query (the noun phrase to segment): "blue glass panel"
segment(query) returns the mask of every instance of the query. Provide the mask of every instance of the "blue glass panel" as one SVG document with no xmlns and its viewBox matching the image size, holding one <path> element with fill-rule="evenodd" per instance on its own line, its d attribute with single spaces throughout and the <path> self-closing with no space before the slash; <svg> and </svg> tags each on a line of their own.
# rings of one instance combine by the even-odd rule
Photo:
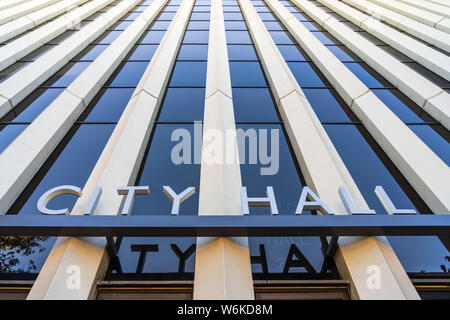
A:
<svg viewBox="0 0 450 320">
<path fill-rule="evenodd" d="M 272 13 L 259 13 L 260 18 L 265 21 L 275 21 L 276 19 Z"/>
<path fill-rule="evenodd" d="M 122 65 L 120 70 L 113 80 L 108 82 L 110 86 L 125 87 L 134 87 L 137 85 L 141 78 L 149 63 L 150 62 L 127 62 Z"/>
<path fill-rule="evenodd" d="M 305 62 L 289 62 L 288 65 L 290 69 L 297 81 L 301 87 L 326 87 L 325 83 L 321 80 L 317 74 L 313 69 L 309 63 Z"/>
<path fill-rule="evenodd" d="M 2 119 L 2 121 L 23 122 L 32 122 L 64 89 L 48 88 L 50 89 L 37 89 Z"/>
<path fill-rule="evenodd" d="M 210 22 L 208 21 L 190 21 L 188 25 L 187 30 L 209 30 Z"/>
<path fill-rule="evenodd" d="M 170 82 L 170 86 L 205 86 L 206 82 L 206 62 L 188 62 L 182 61 L 176 63 L 174 69 L 172 77 Z"/>
<path fill-rule="evenodd" d="M 89 46 L 76 56 L 74 60 L 94 60 L 109 46 L 105 45 L 89 45 Z"/>
<path fill-rule="evenodd" d="M 334 90 L 324 89 L 303 89 L 304 92 L 308 100 L 315 112 L 321 122 L 351 122 L 347 115 L 344 111 L 342 107 L 345 107 L 345 102 L 340 99 L 338 94 Z"/>
<path fill-rule="evenodd" d="M 265 88 L 233 88 L 233 100 L 235 115 L 235 121 L 240 122 L 251 121 L 255 122 L 259 121 L 264 122 L 275 122 L 279 121 L 269 89 Z"/>
<path fill-rule="evenodd" d="M 264 78 L 263 73 L 260 66 L 258 62 L 229 62 L 230 68 L 231 80 L 232 86 L 268 86 Z"/>
<path fill-rule="evenodd" d="M 252 41 L 248 32 L 246 31 L 227 31 L 226 34 L 227 43 L 230 44 L 252 44 Z"/>
<path fill-rule="evenodd" d="M 247 30 L 247 27 L 244 21 L 225 21 L 225 29 L 228 30 Z"/>
<path fill-rule="evenodd" d="M 389 107 L 402 121 L 407 122 L 423 122 L 423 120 L 417 115 L 423 112 L 423 109 L 422 109 L 396 89 L 394 90 L 385 89 L 381 90 L 373 90 L 373 93 Z"/>
<path fill-rule="evenodd" d="M 184 190 L 189 186 L 196 187 L 196 193 L 181 204 L 180 209 L 180 215 L 188 214 L 197 215 L 198 207 L 198 191 L 200 176 L 200 164 L 194 164 L 194 134 L 193 125 L 170 124 L 157 124 L 155 130 L 147 158 L 144 160 L 142 174 L 137 185 L 148 185 L 150 189 L 150 194 L 143 196 L 136 196 L 132 210 L 132 214 L 151 215 L 165 215 L 170 214 L 172 206 L 172 202 L 163 191 L 162 186 L 170 186 L 175 192 L 179 193 Z M 190 135 L 190 141 L 186 141 L 191 153 L 191 157 L 186 157 L 191 163 L 182 163 L 178 164 L 174 163 L 172 155 L 173 148 L 182 141 L 177 140 L 172 142 L 171 138 L 177 129 L 183 133 Z M 201 147 L 201 133 L 198 141 Z"/>
<path fill-rule="evenodd" d="M 235 20 L 233 21 L 240 20 L 244 20 L 242 15 L 241 13 L 229 12 L 224 12 L 224 20 Z"/>
<path fill-rule="evenodd" d="M 376 196 L 374 192 L 375 186 L 380 185 L 384 188 L 394 204 L 399 208 L 415 208 L 413 203 L 402 188 L 364 138 L 355 125 L 323 125 L 353 178 L 368 204 L 371 208 L 375 209 L 378 214 L 384 214 L 386 213 L 381 203 Z M 449 255 L 447 251 L 440 241 L 435 237 L 389 237 L 389 241 L 395 250 L 402 264 L 408 272 L 419 272 L 423 270 L 430 272 L 440 272 L 439 265 L 443 263 L 445 255 Z"/>
<path fill-rule="evenodd" d="M 228 56 L 229 60 L 257 60 L 256 52 L 255 51 L 253 45 L 228 45 Z"/>
<path fill-rule="evenodd" d="M 117 122 L 130 99 L 134 89 L 128 88 L 110 88 L 106 89 L 103 89 L 90 104 L 87 109 L 89 113 L 87 117 L 82 121 L 91 122 Z"/>
<path fill-rule="evenodd" d="M 174 18 L 175 14 L 175 12 L 163 12 L 163 14 L 162 12 L 158 18 L 160 20 L 172 20 Z"/>
<path fill-rule="evenodd" d="M 183 42 L 185 44 L 189 43 L 193 43 L 208 44 L 209 32 L 210 31 L 186 31 Z"/>
<path fill-rule="evenodd" d="M 377 88 L 392 87 L 392 85 L 384 79 L 370 67 L 364 63 L 344 63 L 346 67 L 356 75 L 364 84 L 370 88 Z"/>
<path fill-rule="evenodd" d="M 164 35 L 165 35 L 166 31 L 147 31 L 138 42 L 138 43 L 143 44 L 159 44 Z"/>
<path fill-rule="evenodd" d="M 203 13 L 205 12 L 193 12 L 190 19 L 194 21 L 197 20 L 209 20 L 210 18 L 210 14 L 209 12 Z"/>
<path fill-rule="evenodd" d="M 15 124 L 13 125 L 0 125 L 0 154 L 13 142 L 15 138 L 20 135 L 21 132 L 24 131 L 27 126 L 28 125 Z"/>
<path fill-rule="evenodd" d="M 205 93 L 205 88 L 168 88 L 161 111 L 159 118 L 159 121 L 192 121 L 203 120 L 203 116 Z"/>
<path fill-rule="evenodd" d="M 330 34 L 327 32 L 313 32 L 312 34 L 321 42 L 325 45 L 333 45 L 342 44 Z"/>
<path fill-rule="evenodd" d="M 121 18 L 120 20 L 129 20 L 133 21 L 137 19 L 139 17 L 140 13 L 138 12 L 132 12 L 128 14 Z"/>
<path fill-rule="evenodd" d="M 248 196 L 253 197 L 266 196 L 266 186 L 273 186 L 278 209 L 280 214 L 293 214 L 296 208 L 303 185 L 302 179 L 299 174 L 282 129 L 280 125 L 260 125 L 237 125 L 238 129 L 249 130 L 267 130 L 267 136 L 270 137 L 272 130 L 277 130 L 279 137 L 278 141 L 279 149 L 279 170 L 274 175 L 261 175 L 260 168 L 263 167 L 258 160 L 258 164 L 249 164 L 247 155 L 245 164 L 241 164 L 242 184 L 247 187 Z M 272 237 L 268 238 L 260 237 L 251 237 L 249 241 L 251 255 L 255 256 L 259 256 L 259 245 L 264 243 L 266 251 L 269 273 L 282 273 L 283 269 L 291 244 L 295 243 L 316 270 L 320 269 L 323 258 L 320 248 L 321 244 L 319 238 L 307 237 L 302 238 L 296 237 Z M 251 214 L 261 214 L 266 215 L 270 214 L 268 208 L 254 207 L 250 207 Z M 288 271 L 292 273 L 305 272 L 304 268 L 292 268 Z M 260 272 L 260 267 L 257 265 L 252 265 L 253 272 Z M 276 153 L 271 142 L 269 145 L 269 155 L 272 152 Z M 257 133 L 256 136 L 261 140 L 261 134 Z M 250 152 L 247 143 L 246 153 Z M 304 214 L 310 214 L 310 212 L 304 212 Z"/>
<path fill-rule="evenodd" d="M 207 60 L 208 54 L 208 45 L 189 45 L 183 44 L 180 49 L 180 51 L 178 57 L 179 60 Z"/>
<path fill-rule="evenodd" d="M 450 165 L 450 133 L 441 125 L 409 125 L 408 127 L 418 136 L 424 141 L 426 145 L 432 149 L 449 167 Z M 441 134 L 437 133 L 440 132 Z"/>
<path fill-rule="evenodd" d="M 285 30 L 283 26 L 278 22 L 274 21 L 263 21 L 264 24 L 268 30 Z"/>
<path fill-rule="evenodd" d="M 308 30 L 313 31 L 321 31 L 324 29 L 319 26 L 321 25 L 319 25 L 315 22 L 304 22 L 302 23 Z"/>
<path fill-rule="evenodd" d="M 124 30 L 133 22 L 131 21 L 119 21 L 113 25 L 110 29 L 113 30 Z"/>
<path fill-rule="evenodd" d="M 306 61 L 305 57 L 296 45 L 283 45 L 282 46 L 278 46 L 278 48 L 281 53 L 286 61 Z"/>
<path fill-rule="evenodd" d="M 340 61 L 351 61 L 360 60 L 360 59 L 344 46 L 328 46 L 327 49 L 331 51 Z"/>
<path fill-rule="evenodd" d="M 109 31 L 111 32 L 106 32 L 96 39 L 93 43 L 96 44 L 110 44 L 123 32 L 121 31 Z"/>
<path fill-rule="evenodd" d="M 151 27 L 150 30 L 167 30 L 170 24 L 170 21 L 155 21 Z"/>
<path fill-rule="evenodd" d="M 292 44 L 294 43 L 292 40 L 285 31 L 270 31 L 270 35 L 272 36 L 273 41 L 277 44 Z"/>
<path fill-rule="evenodd" d="M 102 125 L 86 124 L 79 127 L 70 139 L 68 143 L 57 157 L 55 161 L 44 175 L 39 181 L 33 182 L 28 187 L 19 198 L 16 205 L 23 204 L 19 207 L 14 207 L 7 213 L 32 214 L 38 214 L 36 205 L 39 198 L 43 193 L 52 188 L 61 185 L 74 185 L 83 187 L 96 163 L 115 125 Z M 72 208 L 76 201 L 76 197 L 72 195 L 62 195 L 52 200 L 47 206 L 51 209 Z M 35 182 L 38 185 L 34 186 Z"/>
<path fill-rule="evenodd" d="M 43 84 L 46 86 L 61 87 L 66 87 L 80 74 L 89 66 L 90 62 L 77 62 L 73 63 L 69 63 L 61 69 L 53 76 L 47 81 Z"/>
<path fill-rule="evenodd" d="M 158 47 L 158 45 L 138 45 L 134 47 L 134 49 L 131 54 L 127 60 L 151 60 L 155 52 Z"/>
</svg>

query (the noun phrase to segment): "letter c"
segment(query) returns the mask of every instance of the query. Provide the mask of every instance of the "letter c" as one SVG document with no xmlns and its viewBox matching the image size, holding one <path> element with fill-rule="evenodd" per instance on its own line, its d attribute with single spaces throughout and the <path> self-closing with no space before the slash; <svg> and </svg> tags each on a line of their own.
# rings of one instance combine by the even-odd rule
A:
<svg viewBox="0 0 450 320">
<path fill-rule="evenodd" d="M 82 193 L 81 188 L 76 186 L 68 185 L 61 185 L 63 186 L 58 186 L 49 190 L 42 195 L 38 200 L 37 207 L 41 214 L 50 215 L 65 215 L 69 213 L 69 209 L 68 208 L 57 210 L 48 209 L 47 206 L 48 202 L 57 196 L 64 194 L 72 194 L 80 197 Z"/>
</svg>

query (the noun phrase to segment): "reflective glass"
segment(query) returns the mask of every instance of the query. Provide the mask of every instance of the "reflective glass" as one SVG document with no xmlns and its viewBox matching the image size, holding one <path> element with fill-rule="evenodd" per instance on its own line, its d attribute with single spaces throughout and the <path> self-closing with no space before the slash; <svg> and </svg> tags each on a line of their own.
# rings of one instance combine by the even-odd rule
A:
<svg viewBox="0 0 450 320">
<path fill-rule="evenodd" d="M 384 79 L 377 73 L 365 63 L 344 63 L 346 67 L 362 81 L 367 87 L 372 88 L 376 88 L 393 87 L 390 83 Z"/>
<path fill-rule="evenodd" d="M 316 114 L 321 122 L 352 122 L 348 116 L 345 112 L 343 108 L 348 109 L 345 103 L 334 90 L 326 89 L 303 89 L 303 91 Z"/>
<path fill-rule="evenodd" d="M 179 55 L 178 56 L 178 60 L 207 60 L 208 54 L 208 45 L 189 45 L 183 44 L 180 49 Z"/>
<path fill-rule="evenodd" d="M 44 86 L 63 87 L 67 87 L 76 78 L 89 66 L 90 62 L 76 62 L 72 63 L 69 63 L 64 67 L 56 72 L 54 76 L 53 76 L 48 80 L 44 83 Z"/>
<path fill-rule="evenodd" d="M 86 118 L 82 117 L 82 121 L 91 122 L 117 122 L 122 114 L 122 113 L 129 101 L 134 90 L 135 89 L 129 88 L 109 88 L 107 89 L 102 89 L 93 100 L 89 105 L 86 111 L 88 114 Z"/>
<path fill-rule="evenodd" d="M 235 116 L 235 121 L 240 122 L 250 121 L 255 122 L 275 122 L 279 121 L 271 95 L 268 88 L 233 88 L 232 92 L 233 94 L 233 100 Z"/>
<path fill-rule="evenodd" d="M 325 87 L 325 84 L 311 66 L 308 62 L 289 62 L 288 65 L 290 69 L 297 81 L 301 87 Z"/>
<path fill-rule="evenodd" d="M 17 138 L 20 134 L 20 133 L 24 131 L 28 125 L 26 124 L 13 124 L 11 125 L 0 125 L 0 154 Z"/>
<path fill-rule="evenodd" d="M 158 121 L 164 122 L 165 121 L 199 121 L 203 120 L 203 116 L 205 93 L 205 88 L 168 88 L 166 94 Z"/>
<path fill-rule="evenodd" d="M 257 60 L 256 52 L 255 51 L 253 45 L 228 45 L 228 56 L 229 60 Z"/>
<path fill-rule="evenodd" d="M 409 125 L 408 127 L 418 136 L 422 139 L 428 147 L 432 150 L 450 167 L 450 135 L 449 131 L 445 129 L 442 125 Z"/>
<path fill-rule="evenodd" d="M 149 63 L 150 62 L 127 62 L 123 63 L 115 77 L 111 80 L 109 80 L 107 84 L 110 86 L 125 87 L 134 87 L 137 85 Z"/>
<path fill-rule="evenodd" d="M 254 86 L 258 87 L 263 86 L 268 86 L 265 80 L 259 62 L 229 62 L 230 67 L 231 81 L 232 86 Z"/>
<path fill-rule="evenodd" d="M 151 60 L 158 47 L 158 45 L 139 45 L 135 46 L 127 60 L 129 61 L 138 60 Z"/>
<path fill-rule="evenodd" d="M 198 86 L 203 87 L 206 83 L 206 62 L 194 62 L 178 61 L 175 65 L 171 80 L 170 81 L 170 86 Z"/>
</svg>

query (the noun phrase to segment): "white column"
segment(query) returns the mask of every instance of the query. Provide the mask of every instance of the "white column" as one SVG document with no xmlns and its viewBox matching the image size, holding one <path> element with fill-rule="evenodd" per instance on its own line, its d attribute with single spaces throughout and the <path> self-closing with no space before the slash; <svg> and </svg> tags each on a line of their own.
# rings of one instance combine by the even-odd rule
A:
<svg viewBox="0 0 450 320">
<path fill-rule="evenodd" d="M 450 81 L 450 57 L 414 38 L 393 28 L 386 24 L 379 21 L 375 18 L 365 14 L 358 10 L 338 0 L 319 0 L 319 2 L 326 6 L 372 35 L 380 39 L 391 46 L 415 61 L 444 78 Z"/>
<path fill-rule="evenodd" d="M 237 147 L 235 123 L 225 30 L 222 5 L 222 0 L 211 0 L 211 9 L 206 88 L 203 130 L 203 142 L 199 202 L 199 215 L 242 215 L 241 194 L 241 177 L 239 160 L 237 156 Z M 250 257 L 247 238 L 197 238 L 194 289 L 194 299 L 254 299 Z M 209 136 L 213 131 L 222 134 L 224 145 L 216 145 L 221 149 L 223 156 L 222 163 L 212 163 L 205 151 L 212 146 L 213 141 L 207 141 Z M 235 155 L 230 163 L 226 162 L 226 147 L 228 143 L 233 147 Z M 232 141 L 224 140 L 232 134 Z"/>
<path fill-rule="evenodd" d="M 88 0 L 63 0 L 65 1 L 58 2 L 46 8 L 41 9 L 14 20 L 1 26 L 0 33 L 0 42 L 4 42 L 12 38 L 57 16 L 63 13 L 74 9 Z"/>
<path fill-rule="evenodd" d="M 29 1 L 19 5 L 0 11 L 0 25 L 5 23 L 13 20 L 26 14 L 50 5 L 60 0 L 35 0 L 33 1 Z"/>
<path fill-rule="evenodd" d="M 339 186 L 346 187 L 358 208 L 365 209 L 367 205 L 310 105 L 268 32 L 249 0 L 239 0 L 245 18 L 252 38 L 274 95 L 290 141 L 303 174 L 307 183 L 332 210 L 338 213 L 345 213 L 346 209 L 338 195 Z M 350 281 L 350 291 L 352 299 L 419 299 L 418 295 L 404 270 L 384 237 L 346 237 L 339 240 L 339 249 L 335 257 L 336 264 L 342 277 Z M 381 290 L 373 290 L 367 286 L 368 274 L 366 273 L 370 265 L 378 265 L 381 275 Z M 290 16 L 279 15 L 283 22 Z M 294 17 L 286 21 L 298 20 Z"/>
<path fill-rule="evenodd" d="M 375 17 L 375 18 L 388 23 L 399 29 L 404 31 L 443 50 L 450 52 L 450 34 L 447 33 L 409 18 L 397 13 L 365 0 L 341 0 L 344 2 L 357 8 L 366 13 Z"/>
<path fill-rule="evenodd" d="M 102 186 L 103 193 L 98 204 L 95 214 L 119 214 L 125 197 L 117 195 L 117 186 L 134 185 L 137 176 L 159 107 L 162 96 L 168 81 L 194 4 L 194 0 L 184 0 L 168 29 L 120 119 L 86 184 L 83 189 L 83 194 L 78 200 L 71 214 L 83 214 L 84 210 L 88 204 L 89 198 L 96 186 Z M 90 299 L 95 298 L 97 281 L 103 278 L 109 258 L 105 248 L 105 241 L 97 238 L 69 238 L 59 240 L 47 259 L 36 281 L 29 294 L 28 299 Z M 82 273 L 80 290 L 69 290 L 65 284 L 69 275 L 65 272 L 70 265 L 79 265 Z"/>
<path fill-rule="evenodd" d="M 407 4 L 427 11 L 450 18 L 450 2 L 447 2 L 448 6 L 447 6 L 432 2 L 423 0 L 399 0 L 399 1 Z"/>
<path fill-rule="evenodd" d="M 437 13 L 432 13 L 428 11 L 403 3 L 393 0 L 369 0 L 370 2 L 375 3 L 381 6 L 405 16 L 427 25 L 445 32 L 450 32 L 450 19 L 447 18 Z"/>
<path fill-rule="evenodd" d="M 1 47 L 0 48 L 0 71 L 6 68 L 41 46 L 45 43 L 53 39 L 67 30 L 74 27 L 83 20 L 114 1 L 115 0 L 94 0 L 57 18 L 47 24 L 20 37 Z"/>
<path fill-rule="evenodd" d="M 447 165 L 417 136 L 372 92 L 338 59 L 282 5 L 272 0 L 268 0 L 269 5 L 277 12 L 284 12 L 278 15 L 292 35 L 307 53 L 347 104 L 353 111 L 378 143 L 430 208 L 436 213 L 450 213 L 450 199 L 446 193 L 450 186 L 450 171 Z M 303 0 L 291 0 L 313 16 L 315 21 L 320 21 L 320 25 L 331 25 L 334 29 L 346 33 L 348 28 L 338 25 L 337 21 L 330 16 L 309 3 Z"/>
</svg>

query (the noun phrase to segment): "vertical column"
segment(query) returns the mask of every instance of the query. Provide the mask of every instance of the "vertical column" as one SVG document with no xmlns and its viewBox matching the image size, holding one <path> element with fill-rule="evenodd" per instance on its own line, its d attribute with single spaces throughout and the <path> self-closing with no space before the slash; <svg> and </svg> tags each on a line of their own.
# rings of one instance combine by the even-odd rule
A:
<svg viewBox="0 0 450 320">
<path fill-rule="evenodd" d="M 97 186 L 102 187 L 103 193 L 98 203 L 95 213 L 100 215 L 117 214 L 121 211 L 126 197 L 117 194 L 117 186 L 134 185 L 138 173 L 160 104 L 162 96 L 170 76 L 195 0 L 184 0 L 167 31 L 144 74 L 101 155 L 83 190 L 83 194 L 76 203 L 71 214 L 82 214 L 89 203 L 89 199 Z M 60 238 L 54 246 L 29 294 L 27 299 L 95 299 L 97 281 L 103 278 L 110 258 L 105 248 L 106 240 L 98 238 Z M 74 289 L 67 285 L 73 271 L 79 272 L 80 286 Z"/>
<path fill-rule="evenodd" d="M 275 97 L 277 105 L 298 162 L 307 183 L 332 210 L 337 213 L 343 213 L 348 212 L 338 194 L 339 186 L 345 186 L 349 192 L 357 208 L 367 209 L 367 205 L 317 117 L 263 23 L 249 0 L 239 0 L 240 5 L 257 51 Z M 335 257 L 336 264 L 342 277 L 350 281 L 350 294 L 353 299 L 420 299 L 418 294 L 385 237 L 342 237 L 339 241 L 339 248 Z M 374 269 L 380 284 L 373 287 L 370 283 L 370 274 Z"/>
<path fill-rule="evenodd" d="M 199 202 L 199 215 L 234 215 L 243 213 L 240 196 L 241 182 L 240 166 L 237 154 L 237 144 L 231 85 L 222 4 L 222 0 L 211 0 L 211 10 L 205 102 L 202 155 Z M 194 299 L 254 299 L 250 257 L 247 238 L 198 238 L 197 242 L 194 287 Z M 207 152 L 213 148 L 221 151 L 222 159 L 210 159 Z M 223 144 L 216 140 L 218 134 L 221 138 Z M 229 155 L 231 149 L 235 156 Z"/>
</svg>

